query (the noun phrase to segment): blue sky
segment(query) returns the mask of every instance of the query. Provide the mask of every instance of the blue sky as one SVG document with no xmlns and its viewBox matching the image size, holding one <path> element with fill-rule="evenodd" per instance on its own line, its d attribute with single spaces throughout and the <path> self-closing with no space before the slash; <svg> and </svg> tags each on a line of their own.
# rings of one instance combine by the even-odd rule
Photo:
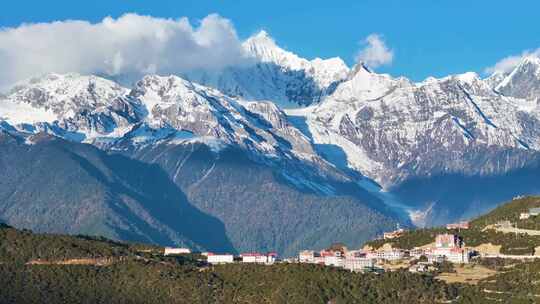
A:
<svg viewBox="0 0 540 304">
<path fill-rule="evenodd" d="M 240 38 L 245 38 L 261 29 L 267 30 L 281 46 L 306 58 L 339 56 L 351 65 L 363 39 L 373 33 L 380 34 L 394 53 L 394 59 L 391 65 L 378 68 L 379 72 L 387 72 L 396 76 L 403 75 L 419 81 L 430 75 L 438 76 L 469 71 L 480 72 L 505 57 L 540 47 L 540 28 L 538 20 L 540 9 L 540 1 L 465 1 L 461 0 L 445 1 L 432 0 L 414 1 L 303 1 L 255 1 L 237 0 L 233 1 L 215 0 L 182 1 L 104 0 L 83 1 L 51 0 L 47 1 L 33 0 L 19 0 L 3 2 L 0 14 L 0 27 L 15 27 L 23 23 L 48 22 L 57 20 L 76 19 L 98 22 L 107 16 L 117 17 L 129 12 L 157 17 L 168 17 L 172 18 L 187 17 L 195 24 L 210 13 L 216 13 L 231 20 Z"/>
</svg>

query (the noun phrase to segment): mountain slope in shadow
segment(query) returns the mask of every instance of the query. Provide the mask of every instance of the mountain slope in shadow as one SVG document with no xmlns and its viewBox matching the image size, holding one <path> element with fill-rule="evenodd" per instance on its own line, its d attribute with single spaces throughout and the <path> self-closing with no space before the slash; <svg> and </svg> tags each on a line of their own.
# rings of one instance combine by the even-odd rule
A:
<svg viewBox="0 0 540 304">
<path fill-rule="evenodd" d="M 156 243 L 163 245 L 183 245 L 206 250 L 235 252 L 226 235 L 223 224 L 217 219 L 200 211 L 189 202 L 185 194 L 171 181 L 166 173 L 157 166 L 144 163 L 119 155 L 110 155 L 90 145 L 72 143 L 42 135 L 35 136 L 32 144 L 26 144 L 19 138 L 3 133 L 0 137 L 0 207 L 0 219 L 18 228 L 28 228 L 38 232 L 79 233 L 105 236 L 118 239 Z"/>
</svg>

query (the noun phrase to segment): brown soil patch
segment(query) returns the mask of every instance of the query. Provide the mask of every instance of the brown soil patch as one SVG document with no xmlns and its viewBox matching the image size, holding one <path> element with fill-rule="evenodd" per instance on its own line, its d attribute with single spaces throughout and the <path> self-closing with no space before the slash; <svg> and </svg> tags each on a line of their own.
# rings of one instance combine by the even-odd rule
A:
<svg viewBox="0 0 540 304">
<path fill-rule="evenodd" d="M 486 244 L 482 244 L 475 247 L 470 247 L 473 249 L 481 253 L 482 254 L 500 254 L 500 250 L 502 246 L 503 245 L 494 245 L 491 243 L 484 243 Z"/>
<path fill-rule="evenodd" d="M 495 271 L 480 265 L 469 264 L 465 265 L 455 266 L 455 273 L 442 273 L 435 278 L 446 282 L 447 283 L 465 283 L 474 285 L 478 283 L 482 279 L 486 278 L 493 275 L 498 272 Z"/>
</svg>

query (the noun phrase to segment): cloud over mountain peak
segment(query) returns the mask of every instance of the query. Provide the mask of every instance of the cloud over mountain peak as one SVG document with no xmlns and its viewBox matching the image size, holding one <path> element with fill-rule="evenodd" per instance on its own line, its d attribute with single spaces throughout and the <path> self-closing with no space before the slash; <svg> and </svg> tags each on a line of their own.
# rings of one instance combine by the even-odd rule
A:
<svg viewBox="0 0 540 304">
<path fill-rule="evenodd" d="M 127 74 L 141 74 L 154 73 L 175 74 L 197 69 L 218 69 L 232 65 L 237 65 L 248 61 L 234 27 L 230 21 L 218 15 L 212 14 L 204 18 L 194 27 L 187 18 L 171 19 L 158 18 L 133 14 L 126 14 L 118 18 L 107 17 L 97 23 L 73 20 L 31 24 L 24 24 L 14 28 L 7 28 L 0 30 L 0 64 L 3 68 L 0 72 L 0 88 L 5 88 L 18 81 L 40 74 L 54 72 L 59 73 L 76 72 L 86 74 L 101 74 L 111 76 Z"/>
</svg>

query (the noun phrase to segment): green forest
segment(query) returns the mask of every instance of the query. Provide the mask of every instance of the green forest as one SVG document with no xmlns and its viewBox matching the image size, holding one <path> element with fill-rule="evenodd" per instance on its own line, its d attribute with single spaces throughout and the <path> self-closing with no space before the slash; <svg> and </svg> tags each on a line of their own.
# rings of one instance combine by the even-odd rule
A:
<svg viewBox="0 0 540 304">
<path fill-rule="evenodd" d="M 203 256 L 195 254 L 176 256 L 163 256 L 163 248 L 149 245 L 117 242 L 98 237 L 39 234 L 0 224 L 0 303 L 280 303 L 537 303 L 540 299 L 540 261 L 523 262 L 498 259 L 475 261 L 483 266 L 497 271 L 495 275 L 479 281 L 476 285 L 460 283 L 446 283 L 430 273 L 421 274 L 409 272 L 405 269 L 378 274 L 374 273 L 354 273 L 338 268 L 296 263 L 278 263 L 273 265 L 233 264 L 214 266 L 206 264 Z M 507 217 L 537 203 L 539 198 L 528 198 L 519 203 L 515 201 L 509 204 L 526 204 L 517 209 L 502 207 L 472 222 L 472 229 L 459 232 L 470 242 L 482 242 L 487 241 L 503 244 L 508 249 L 525 244 L 532 247 L 538 243 L 536 238 L 516 238 L 512 241 L 498 234 L 484 233 L 482 227 L 501 218 Z M 410 231 L 393 242 L 407 248 L 430 241 L 435 233 L 442 232 L 441 228 Z M 378 241 L 369 244 L 376 247 Z"/>
</svg>

